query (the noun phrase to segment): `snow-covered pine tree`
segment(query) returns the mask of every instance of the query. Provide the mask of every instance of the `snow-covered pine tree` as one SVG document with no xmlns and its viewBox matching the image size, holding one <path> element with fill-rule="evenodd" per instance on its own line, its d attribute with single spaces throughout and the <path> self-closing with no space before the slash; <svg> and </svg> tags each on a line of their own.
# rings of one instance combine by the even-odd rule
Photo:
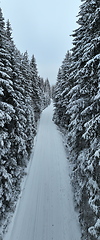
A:
<svg viewBox="0 0 100 240">
<path fill-rule="evenodd" d="M 11 34 L 11 27 L 9 21 L 7 21 L 6 36 L 7 34 L 7 46 L 10 56 L 11 70 L 10 79 L 11 79 L 13 83 L 13 87 L 14 91 L 10 94 L 9 100 L 14 106 L 15 111 L 14 120 L 11 131 L 10 135 L 11 141 L 11 152 L 12 158 L 16 159 L 17 165 L 17 167 L 23 167 L 25 164 L 25 158 L 27 158 L 26 143 L 27 136 L 25 135 L 26 125 L 25 113 L 26 109 L 25 106 L 25 101 L 26 99 L 24 95 L 24 85 L 23 80 L 22 73 L 20 69 L 22 60 L 22 56 L 18 50 L 17 49 L 12 39 Z M 18 173 L 18 168 L 17 171 Z M 13 155 L 12 153 L 13 151 Z"/>
<path fill-rule="evenodd" d="M 32 88 L 31 95 L 32 101 L 34 112 L 35 122 L 37 126 L 37 122 L 40 116 L 42 104 L 41 101 L 41 97 L 39 85 L 40 83 L 40 79 L 38 75 L 38 73 L 36 61 L 34 56 L 33 54 L 30 62 L 31 79 L 31 84 Z"/>
<path fill-rule="evenodd" d="M 55 92 L 54 97 L 55 95 L 54 100 L 55 104 L 54 104 L 56 108 L 55 109 L 54 117 L 56 124 L 59 118 L 59 123 L 61 127 L 67 128 L 68 126 L 69 121 L 69 117 L 68 113 L 66 114 L 68 103 L 69 100 L 68 93 L 71 87 L 71 84 L 69 80 L 69 76 L 71 67 L 71 54 L 68 50 L 67 52 L 60 68 L 58 72 L 57 81 L 54 92 Z"/>
<path fill-rule="evenodd" d="M 11 145 L 9 134 L 11 130 L 12 123 L 14 119 L 15 110 L 12 102 L 9 102 L 9 98 L 11 94 L 12 91 L 13 93 L 13 84 L 10 78 L 11 69 L 10 56 L 7 46 L 7 39 L 4 20 L 1 8 L 0 9 L 0 194 L 0 215 L 1 213 L 0 219 L 4 218 L 5 214 L 8 210 L 10 205 L 11 200 L 13 197 L 12 191 L 13 187 L 13 181 L 11 173 L 8 170 L 8 166 L 10 165 L 10 161 L 9 156 Z"/>
<path fill-rule="evenodd" d="M 50 103 L 51 95 L 51 89 L 50 84 L 48 78 L 47 78 L 44 83 L 44 94 L 45 99 L 44 102 L 45 100 L 44 104 L 46 108 Z"/>
<path fill-rule="evenodd" d="M 19 123 L 18 118 L 17 111 L 18 107 L 19 99 L 22 106 L 21 98 L 19 98 L 19 92 L 15 90 L 17 89 L 15 87 L 16 83 L 17 71 L 16 72 L 17 66 L 17 60 L 15 56 L 15 48 L 11 35 L 11 29 L 9 21 L 7 23 L 7 29 L 4 28 L 2 22 L 4 20 L 2 16 L 2 11 L 0 11 L 1 23 L 0 22 L 1 29 L 0 29 L 2 34 L 0 34 L 1 38 L 0 44 L 1 43 L 2 43 L 0 47 L 0 85 L 1 89 L 0 94 L 0 136 L 1 139 L 0 144 L 1 144 L 0 149 L 0 180 L 1 184 L 0 185 L 1 189 L 0 200 L 0 212 L 1 216 L 0 217 L 1 221 L 8 219 L 6 218 L 7 212 L 13 210 L 14 205 L 14 201 L 15 201 L 19 191 L 21 174 L 21 168 L 23 168 L 23 166 L 19 166 L 18 162 L 19 154 L 18 150 L 18 146 L 20 143 L 16 140 L 21 137 L 17 135 L 18 130 L 21 135 L 21 131 L 19 130 L 18 123 Z M 3 225 L 4 224 L 0 224 L 2 227 Z"/>
<path fill-rule="evenodd" d="M 53 97 L 55 109 L 53 117 L 53 119 L 57 125 L 60 125 L 60 122 L 62 114 L 60 107 L 61 109 L 61 96 L 62 90 L 62 86 L 61 82 L 62 84 L 61 79 L 62 81 L 61 75 L 62 71 L 61 66 L 58 71 L 57 77 L 57 81 L 55 86 L 54 89 Z"/>
<path fill-rule="evenodd" d="M 35 67 L 35 79 L 34 86 L 33 88 L 33 83 L 32 74 L 27 52 L 22 55 L 16 47 L 12 38 L 12 31 L 11 26 L 9 20 L 7 22 L 6 29 L 1 7 L 0 10 L 0 228 L 0 232 L 3 232 L 8 220 L 7 215 L 9 211 L 13 211 L 15 207 L 15 203 L 18 196 L 20 190 L 20 186 L 21 178 L 24 172 L 24 169 L 28 162 L 33 145 L 34 141 L 34 137 L 36 134 L 36 122 L 39 118 L 41 111 L 43 108 L 41 100 L 43 97 L 42 87 L 40 88 L 42 85 L 42 82 L 37 73 L 36 66 Z M 35 114 L 35 107 L 37 112 L 37 117 Z M 35 90 L 37 91 L 37 96 L 35 91 Z M 32 103 L 34 98 L 34 104 Z"/>
<path fill-rule="evenodd" d="M 24 129 L 24 133 L 26 134 L 26 149 L 28 154 L 30 155 L 31 150 L 33 146 L 33 143 L 34 137 L 36 133 L 35 119 L 35 115 L 33 106 L 32 101 L 32 91 L 33 91 L 31 78 L 31 74 L 30 63 L 28 58 L 28 54 L 27 51 L 26 51 L 23 56 L 21 66 L 22 78 L 22 82 L 24 90 L 24 97 L 25 105 L 24 110 L 26 122 L 26 129 Z"/>
<path fill-rule="evenodd" d="M 59 87 L 57 90 L 58 84 L 56 86 L 55 96 L 55 100 L 56 114 L 58 111 L 56 122 L 60 125 L 61 116 L 67 115 L 69 120 L 68 123 L 65 119 L 64 125 L 68 124 L 68 129 L 66 137 L 67 143 L 70 147 L 71 161 L 73 158 L 74 168 L 74 180 L 75 196 L 77 204 L 80 210 L 80 221 L 82 226 L 82 230 L 83 234 L 82 239 L 97 240 L 99 236 L 100 230 L 99 211 L 100 201 L 99 197 L 100 189 L 100 174 L 99 176 L 100 168 L 100 101 L 100 26 L 100 1 L 92 0 L 82 0 L 83 3 L 80 8 L 78 24 L 80 25 L 78 29 L 74 31 L 73 37 L 74 37 L 71 61 L 71 65 L 68 80 L 70 87 L 69 91 L 66 95 L 66 115 L 63 111 L 63 109 L 59 103 L 63 100 L 61 99 L 62 91 L 62 82 L 59 83 Z M 59 79 L 62 81 L 62 78 Z M 66 67 L 67 70 L 67 64 Z"/>
<path fill-rule="evenodd" d="M 83 162 L 83 166 L 81 166 L 81 170 L 82 176 L 86 176 L 85 191 L 82 192 L 83 195 L 81 200 L 82 208 L 81 219 L 84 219 L 86 224 L 85 229 L 87 229 L 87 235 L 89 239 L 98 239 L 99 235 L 100 228 L 99 217 L 99 211 L 100 201 L 99 197 L 100 191 L 100 174 L 99 176 L 100 168 L 99 162 L 100 156 L 100 96 L 99 92 L 100 80 L 100 25 L 100 1 L 86 1 L 82 4 L 80 14 L 81 16 L 78 21 L 81 26 L 80 29 L 84 34 L 84 39 L 81 38 L 82 52 L 83 56 L 80 65 L 80 69 L 79 74 L 81 77 L 81 88 L 80 92 L 83 99 L 83 109 L 81 112 L 81 118 L 83 125 L 84 131 L 82 137 L 84 140 L 84 148 L 81 152 L 78 158 L 80 163 L 82 160 L 82 155 L 84 155 L 84 150 L 86 153 L 86 159 L 88 160 Z M 88 209 L 88 214 L 86 214 L 86 206 Z M 85 204 L 85 212 L 83 209 Z M 83 20 L 86 19 L 86 21 Z"/>
<path fill-rule="evenodd" d="M 44 79 L 43 78 L 39 76 L 38 78 L 38 82 L 39 90 L 41 98 L 41 111 L 45 109 L 45 99 L 44 86 Z"/>
</svg>

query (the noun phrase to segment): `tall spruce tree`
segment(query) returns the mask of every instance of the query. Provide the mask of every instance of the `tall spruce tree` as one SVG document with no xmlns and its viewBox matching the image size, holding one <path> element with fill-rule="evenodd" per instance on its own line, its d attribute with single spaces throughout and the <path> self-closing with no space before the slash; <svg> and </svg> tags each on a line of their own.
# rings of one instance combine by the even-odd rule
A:
<svg viewBox="0 0 100 240">
<path fill-rule="evenodd" d="M 13 190 L 12 192 L 13 186 L 13 181 L 11 173 L 9 170 L 10 162 L 9 156 L 11 147 L 10 136 L 12 125 L 12 123 L 14 119 L 15 110 L 12 102 L 8 100 L 11 98 L 10 97 L 13 92 L 13 83 L 10 78 L 11 69 L 10 56 L 7 46 L 7 39 L 4 20 L 1 8 L 0 9 L 0 139 L 1 137 L 0 146 L 0 186 L 1 190 L 0 201 L 0 215 L 1 213 L 0 219 L 4 217 L 4 213 L 8 210 L 11 200 L 13 197 Z"/>
<path fill-rule="evenodd" d="M 41 110 L 41 97 L 39 85 L 39 79 L 37 67 L 36 61 L 34 56 L 33 54 L 30 62 L 31 79 L 32 90 L 31 95 L 33 104 L 34 112 L 35 122 L 37 126 L 37 122 L 40 116 Z"/>
<path fill-rule="evenodd" d="M 19 50 L 15 46 L 12 36 L 12 31 L 10 23 L 8 19 L 5 29 L 5 24 L 1 8 L 0 9 L 0 238 L 1 236 L 1 231 L 3 234 L 5 226 L 8 224 L 8 212 L 15 210 L 16 200 L 20 191 L 20 185 L 21 179 L 24 173 L 25 166 L 29 160 L 31 151 L 33 147 L 34 141 L 34 137 L 36 134 L 37 122 L 40 116 L 41 110 L 43 110 L 41 99 L 44 99 L 44 92 L 42 84 L 43 82 L 38 75 L 35 59 L 34 57 L 33 62 L 32 68 L 30 62 L 28 58 L 28 53 L 21 54 Z"/>
<path fill-rule="evenodd" d="M 45 103 L 44 104 L 46 108 L 50 103 L 51 95 L 51 89 L 50 84 L 48 78 L 47 78 L 44 83 L 44 89 Z"/>
<path fill-rule="evenodd" d="M 64 67 L 62 67 L 61 72 L 60 82 L 56 84 L 54 102 L 55 100 L 55 112 L 57 117 L 56 122 L 62 127 L 62 115 L 63 117 L 63 125 L 66 129 L 66 124 L 67 126 L 66 138 L 67 140 L 66 144 L 70 146 L 70 152 L 72 161 L 73 159 L 74 166 L 73 170 L 74 174 L 73 182 L 75 190 L 75 198 L 78 206 L 80 210 L 80 220 L 82 227 L 82 239 L 97 240 L 99 236 L 100 225 L 99 216 L 99 209 L 100 201 L 99 197 L 100 181 L 100 177 L 99 173 L 100 169 L 99 161 L 100 157 L 100 27 L 100 1 L 93 0 L 82 0 L 83 3 L 80 8 L 78 24 L 80 25 L 79 28 L 74 31 L 73 36 L 74 37 L 70 68 L 67 81 L 69 85 L 68 91 L 64 91 L 62 85 L 63 81 L 63 77 L 62 73 L 64 72 L 64 76 L 66 76 L 66 71 L 63 71 Z M 62 106 L 61 101 L 66 103 L 65 110 Z M 65 65 L 65 69 L 67 70 L 67 64 L 64 60 Z M 66 80 L 64 80 L 64 84 L 66 84 Z M 63 98 L 60 97 L 63 95 Z"/>
</svg>

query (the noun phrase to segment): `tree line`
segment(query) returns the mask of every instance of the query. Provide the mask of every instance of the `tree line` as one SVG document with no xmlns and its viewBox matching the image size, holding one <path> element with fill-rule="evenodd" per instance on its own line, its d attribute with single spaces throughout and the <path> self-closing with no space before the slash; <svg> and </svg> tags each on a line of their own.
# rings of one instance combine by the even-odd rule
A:
<svg viewBox="0 0 100 240">
<path fill-rule="evenodd" d="M 82 2 L 78 16 L 79 17 L 77 22 L 80 26 L 73 33 L 73 48 L 67 52 L 60 68 L 58 72 L 56 85 L 53 88 L 53 95 L 55 110 L 53 118 L 55 123 L 57 124 L 64 135 L 66 148 L 69 148 L 69 159 L 73 166 L 72 177 L 72 181 L 76 206 L 79 211 L 79 219 L 81 224 L 82 234 L 82 239 L 93 240 L 100 239 L 100 0 L 82 0 Z"/>
<path fill-rule="evenodd" d="M 23 54 L 18 50 L 13 40 L 12 35 L 12 31 L 9 19 L 6 24 L 2 13 L 2 9 L 0 7 L 0 221 L 1 231 L 2 233 L 7 224 L 7 215 L 9 211 L 14 211 L 15 207 L 16 200 L 18 197 L 20 190 L 20 185 L 21 179 L 24 173 L 24 170 L 30 158 L 30 156 L 34 143 L 34 138 L 36 134 L 38 121 L 40 117 L 42 110 L 50 104 L 51 93 L 51 89 L 50 84 L 48 79 L 44 80 L 40 77 L 38 73 L 36 61 L 34 55 L 32 56 L 31 60 L 29 60 L 27 51 Z"/>
</svg>

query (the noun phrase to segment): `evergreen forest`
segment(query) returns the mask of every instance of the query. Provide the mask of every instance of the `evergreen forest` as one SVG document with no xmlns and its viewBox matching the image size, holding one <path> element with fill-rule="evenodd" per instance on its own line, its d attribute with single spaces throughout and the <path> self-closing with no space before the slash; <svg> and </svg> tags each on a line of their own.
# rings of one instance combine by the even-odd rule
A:
<svg viewBox="0 0 100 240">
<path fill-rule="evenodd" d="M 0 223 L 1 231 L 2 233 L 8 223 L 8 219 L 7 217 L 9 212 L 13 212 L 15 210 L 16 202 L 18 198 L 20 191 L 20 186 L 21 180 L 25 173 L 25 167 L 27 166 L 34 144 L 34 139 L 36 135 L 37 131 L 38 123 L 42 110 L 47 107 L 50 103 L 51 93 L 51 89 L 50 84 L 48 79 L 44 80 L 40 77 L 38 73 L 36 61 L 33 54 L 31 60 L 29 60 L 27 51 L 23 54 L 18 50 L 13 40 L 12 35 L 12 31 L 9 19 L 5 25 L 5 23 L 1 7 L 0 9 Z"/>
<path fill-rule="evenodd" d="M 53 95 L 55 110 L 53 118 L 55 123 L 58 125 L 64 137 L 65 146 L 69 153 L 69 160 L 72 164 L 73 168 L 72 173 L 72 182 L 74 194 L 75 206 L 79 212 L 79 216 L 82 232 L 82 240 L 100 240 L 100 0 L 81 0 L 82 4 L 78 16 L 78 20 L 77 22 L 79 27 L 73 33 L 73 48 L 67 52 L 60 68 L 58 72 L 56 86 L 53 87 Z"/>
<path fill-rule="evenodd" d="M 0 10 L 0 218 L 1 232 L 3 232 L 8 224 L 8 212 L 13 213 L 15 209 L 16 204 L 21 188 L 21 182 L 22 178 L 25 174 L 25 168 L 27 167 L 34 145 L 34 141 L 36 134 L 41 113 L 50 103 L 51 96 L 53 98 L 54 106 L 54 110 L 53 121 L 58 127 L 63 136 L 66 151 L 67 151 L 72 168 L 71 179 L 74 196 L 75 208 L 79 214 L 79 218 L 82 234 L 82 240 L 100 240 L 100 0 L 81 0 L 81 4 L 77 22 L 79 27 L 72 32 L 73 40 L 73 48 L 66 53 L 58 72 L 56 84 L 52 88 L 52 90 L 48 79 L 44 80 L 39 74 L 34 53 L 30 61 L 27 50 L 23 55 L 17 48 L 12 37 L 12 29 L 9 20 L 5 23 L 1 7 Z"/>
</svg>

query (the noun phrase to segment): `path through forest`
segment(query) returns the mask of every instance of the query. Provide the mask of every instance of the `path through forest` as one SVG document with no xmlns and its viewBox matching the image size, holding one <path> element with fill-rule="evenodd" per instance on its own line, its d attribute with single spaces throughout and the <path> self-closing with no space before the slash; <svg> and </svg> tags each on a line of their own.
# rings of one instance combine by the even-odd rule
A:
<svg viewBox="0 0 100 240">
<path fill-rule="evenodd" d="M 73 196 L 69 176 L 69 170 L 64 147 L 62 142 L 62 138 L 56 126 L 52 121 L 53 109 L 52 103 L 49 107 L 44 110 L 41 116 L 38 132 L 36 140 L 33 158 L 31 161 L 31 165 L 27 177 L 25 187 L 18 205 L 17 210 L 11 224 L 10 224 L 8 232 L 5 236 L 4 240 L 79 240 L 81 239 L 79 226 L 78 221 L 78 216 L 74 210 L 73 201 Z"/>
</svg>

